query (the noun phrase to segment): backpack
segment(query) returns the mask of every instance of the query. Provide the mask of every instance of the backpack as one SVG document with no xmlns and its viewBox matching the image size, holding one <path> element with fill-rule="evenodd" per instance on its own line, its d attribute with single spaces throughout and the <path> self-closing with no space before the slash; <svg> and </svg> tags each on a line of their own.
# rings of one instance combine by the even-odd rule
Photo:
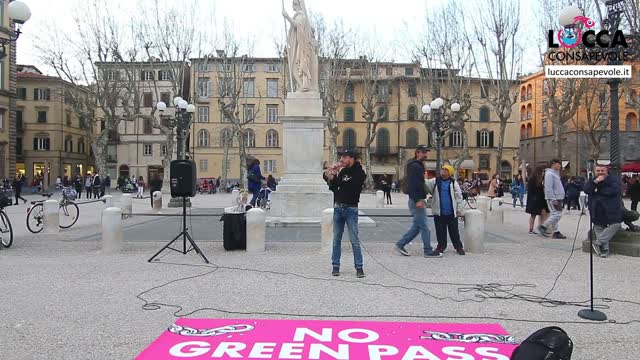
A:
<svg viewBox="0 0 640 360">
<path fill-rule="evenodd" d="M 511 360 L 570 360 L 573 348 L 573 343 L 564 330 L 558 327 L 552 326 L 538 330 L 532 334 L 519 345 L 514 351 L 511 356 Z"/>
</svg>

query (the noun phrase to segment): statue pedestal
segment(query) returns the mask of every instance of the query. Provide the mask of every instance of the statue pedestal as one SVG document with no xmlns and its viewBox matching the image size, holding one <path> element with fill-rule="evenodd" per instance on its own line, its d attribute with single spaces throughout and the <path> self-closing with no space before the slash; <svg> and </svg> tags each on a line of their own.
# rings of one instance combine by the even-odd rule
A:
<svg viewBox="0 0 640 360">
<path fill-rule="evenodd" d="M 322 103 L 319 93 L 288 93 L 285 103 L 285 115 L 278 118 L 283 125 L 283 136 L 282 141 L 284 164 L 284 175 L 271 196 L 271 207 L 267 221 L 270 226 L 319 225 L 322 212 L 324 209 L 333 207 L 333 193 L 329 191 L 328 186 L 322 179 L 322 173 L 324 133 L 326 118 L 322 116 Z"/>
</svg>

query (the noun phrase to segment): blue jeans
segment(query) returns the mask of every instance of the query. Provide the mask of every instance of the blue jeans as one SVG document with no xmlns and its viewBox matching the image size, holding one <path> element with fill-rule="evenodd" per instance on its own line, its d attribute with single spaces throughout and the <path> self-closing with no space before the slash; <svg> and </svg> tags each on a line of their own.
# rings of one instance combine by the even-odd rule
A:
<svg viewBox="0 0 640 360">
<path fill-rule="evenodd" d="M 358 207 L 335 207 L 333 215 L 333 234 L 332 265 L 335 267 L 340 267 L 341 251 L 341 244 L 345 223 L 348 227 L 349 235 L 352 246 L 354 257 L 354 264 L 356 269 L 363 267 L 363 260 L 361 247 L 358 234 Z"/>
<path fill-rule="evenodd" d="M 255 207 L 256 205 L 257 200 L 259 195 L 259 190 L 255 190 L 257 191 L 252 192 L 252 198 L 250 202 L 251 205 Z"/>
<path fill-rule="evenodd" d="M 427 224 L 427 219 L 426 208 L 416 208 L 416 202 L 409 198 L 408 205 L 413 218 L 413 223 L 407 232 L 396 244 L 398 247 L 403 248 L 419 234 L 420 234 L 422 239 L 424 252 L 426 254 L 433 252 L 430 242 L 431 233 Z"/>
</svg>

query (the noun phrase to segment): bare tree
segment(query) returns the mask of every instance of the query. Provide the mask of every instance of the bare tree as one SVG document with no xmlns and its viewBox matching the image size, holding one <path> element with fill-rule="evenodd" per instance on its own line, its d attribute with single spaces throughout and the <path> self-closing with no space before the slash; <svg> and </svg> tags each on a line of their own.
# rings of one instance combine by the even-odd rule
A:
<svg viewBox="0 0 640 360">
<path fill-rule="evenodd" d="M 473 105 L 471 92 L 473 63 L 471 50 L 469 46 L 459 46 L 466 43 L 464 35 L 465 26 L 464 21 L 464 10 L 454 1 L 449 1 L 446 5 L 439 9 L 426 15 L 424 32 L 421 36 L 412 46 L 413 58 L 419 63 L 425 64 L 426 68 L 421 71 L 420 81 L 422 85 L 419 97 L 409 95 L 418 109 L 424 104 L 429 104 L 435 97 L 441 97 L 445 102 L 443 109 L 448 110 L 451 104 L 455 102 L 461 105 L 458 113 L 448 112 L 445 119 L 450 125 L 448 130 L 441 134 L 441 140 L 448 138 L 452 139 L 460 133 L 461 140 L 460 148 L 456 148 L 456 159 L 453 164 L 457 173 L 463 161 L 470 156 L 465 122 L 471 119 L 469 113 Z M 432 130 L 433 118 L 426 116 L 421 117 L 429 135 Z M 447 27 L 448 31 L 433 31 Z"/>
<path fill-rule="evenodd" d="M 338 125 L 338 117 L 337 110 L 345 99 L 345 91 L 349 82 L 347 75 L 346 77 L 347 55 L 352 51 L 353 43 L 353 39 L 352 32 L 345 28 L 342 20 L 336 20 L 328 27 L 324 19 L 320 16 L 314 16 L 313 21 L 317 39 L 319 44 L 320 68 L 320 93 L 323 105 L 323 115 L 327 117 L 327 128 L 329 132 L 329 145 L 331 157 L 331 163 L 336 163 L 338 159 L 337 149 L 338 137 L 340 133 Z"/>
<path fill-rule="evenodd" d="M 512 114 L 512 108 L 517 100 L 517 89 L 514 85 L 517 79 L 520 68 L 522 56 L 522 50 L 519 45 L 520 13 L 519 1 L 503 0 L 482 0 L 475 9 L 477 16 L 469 16 L 474 19 L 482 19 L 480 23 L 474 20 L 473 31 L 475 35 L 475 41 L 480 47 L 475 47 L 467 32 L 467 44 L 473 49 L 480 48 L 480 54 L 476 54 L 476 50 L 472 51 L 474 64 L 479 77 L 487 80 L 481 82 L 482 90 L 487 96 L 487 101 L 491 104 L 500 124 L 497 154 L 497 168 L 501 166 L 507 122 Z"/>
<path fill-rule="evenodd" d="M 572 120 L 573 125 L 587 141 L 589 159 L 599 160 L 601 152 L 601 141 L 607 137 L 608 119 L 609 93 L 607 88 L 600 83 L 598 79 L 587 80 L 590 91 L 585 92 L 581 102 L 585 112 L 584 118 L 575 116 Z"/>
<path fill-rule="evenodd" d="M 252 58 L 248 54 L 250 50 L 247 46 L 247 53 L 243 53 L 243 49 L 238 40 L 225 28 L 223 49 L 217 51 L 216 58 L 209 59 L 215 67 L 217 90 L 217 100 L 224 122 L 228 122 L 237 141 L 238 150 L 240 161 L 240 180 L 243 188 L 247 188 L 247 148 L 252 146 L 250 142 L 253 131 L 248 126 L 253 123 L 259 112 L 261 95 L 254 82 L 255 65 Z M 247 98 L 258 98 L 258 103 L 249 103 Z M 231 140 L 229 146 L 235 143 Z"/>
</svg>

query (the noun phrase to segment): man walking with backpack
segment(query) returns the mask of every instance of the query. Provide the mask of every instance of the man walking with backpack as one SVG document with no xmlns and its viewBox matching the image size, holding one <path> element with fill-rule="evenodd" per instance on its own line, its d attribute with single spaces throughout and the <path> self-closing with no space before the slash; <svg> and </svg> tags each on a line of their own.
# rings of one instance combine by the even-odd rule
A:
<svg viewBox="0 0 640 360">
<path fill-rule="evenodd" d="M 561 165 L 561 161 L 557 159 L 553 159 L 551 162 L 551 167 L 545 170 L 544 177 L 544 191 L 547 204 L 551 214 L 547 220 L 542 224 L 538 226 L 538 231 L 541 236 L 548 237 L 550 232 L 553 232 L 552 239 L 566 239 L 566 236 L 560 233 L 558 226 L 560 220 L 562 216 L 562 211 L 564 207 L 563 202 L 565 195 L 564 187 L 562 183 L 560 175 Z"/>
<path fill-rule="evenodd" d="M 404 193 L 409 195 L 408 205 L 413 218 L 413 223 L 407 232 L 395 245 L 396 251 L 405 256 L 409 256 L 409 252 L 404 247 L 420 233 L 423 244 L 424 257 L 430 258 L 435 257 L 442 257 L 442 254 L 432 249 L 430 242 L 430 238 L 431 234 L 427 224 L 426 203 L 426 198 L 427 194 L 424 176 L 425 170 L 423 162 L 426 158 L 429 150 L 426 145 L 419 145 L 416 149 L 414 158 L 407 163 L 405 171 L 405 178 L 402 185 L 402 189 Z"/>
</svg>

